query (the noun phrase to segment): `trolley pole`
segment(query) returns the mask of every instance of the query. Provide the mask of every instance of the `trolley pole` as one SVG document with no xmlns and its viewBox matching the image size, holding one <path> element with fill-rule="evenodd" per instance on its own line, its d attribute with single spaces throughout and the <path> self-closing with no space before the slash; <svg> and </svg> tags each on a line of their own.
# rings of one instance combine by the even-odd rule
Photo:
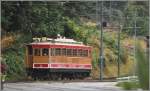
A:
<svg viewBox="0 0 150 91">
<path fill-rule="evenodd" d="M 100 80 L 103 80 L 103 1 L 101 1 L 101 33 L 100 46 L 101 47 L 100 50 Z"/>
</svg>

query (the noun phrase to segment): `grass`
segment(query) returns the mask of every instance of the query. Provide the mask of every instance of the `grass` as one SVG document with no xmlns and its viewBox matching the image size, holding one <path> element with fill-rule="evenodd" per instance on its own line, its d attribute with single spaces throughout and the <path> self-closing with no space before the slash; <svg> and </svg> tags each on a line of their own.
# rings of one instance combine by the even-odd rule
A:
<svg viewBox="0 0 150 91">
<path fill-rule="evenodd" d="M 138 82 L 120 82 L 115 86 L 121 87 L 126 90 L 135 90 L 139 88 L 140 88 L 140 86 Z"/>
</svg>

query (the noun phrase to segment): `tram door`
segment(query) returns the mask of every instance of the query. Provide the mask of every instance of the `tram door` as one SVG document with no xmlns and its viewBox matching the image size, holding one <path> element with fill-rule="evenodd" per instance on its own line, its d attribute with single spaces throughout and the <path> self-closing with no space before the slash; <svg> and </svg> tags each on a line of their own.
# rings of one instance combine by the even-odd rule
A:
<svg viewBox="0 0 150 91">
<path fill-rule="evenodd" d="M 33 49 L 31 45 L 27 45 L 26 50 L 26 62 L 25 63 L 27 68 L 32 68 L 33 60 Z"/>
</svg>

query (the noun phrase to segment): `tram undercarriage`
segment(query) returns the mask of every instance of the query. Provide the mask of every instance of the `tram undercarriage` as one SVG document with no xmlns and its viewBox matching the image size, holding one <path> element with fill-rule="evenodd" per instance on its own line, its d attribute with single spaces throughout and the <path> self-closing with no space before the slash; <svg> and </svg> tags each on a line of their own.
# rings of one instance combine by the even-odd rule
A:
<svg viewBox="0 0 150 91">
<path fill-rule="evenodd" d="M 26 69 L 27 73 L 27 75 L 32 77 L 32 79 L 37 80 L 37 79 L 40 80 L 72 80 L 79 79 L 83 79 L 90 76 L 90 71 L 92 70 L 82 69 Z"/>
</svg>

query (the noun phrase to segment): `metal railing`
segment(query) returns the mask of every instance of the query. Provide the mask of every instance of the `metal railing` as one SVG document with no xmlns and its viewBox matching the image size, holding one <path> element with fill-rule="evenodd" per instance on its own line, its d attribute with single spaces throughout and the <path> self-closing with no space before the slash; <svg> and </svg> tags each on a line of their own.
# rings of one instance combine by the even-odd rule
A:
<svg viewBox="0 0 150 91">
<path fill-rule="evenodd" d="M 135 82 L 139 81 L 137 76 L 127 76 L 129 77 L 124 77 L 116 78 L 117 82 L 130 82 L 134 81 Z"/>
</svg>

